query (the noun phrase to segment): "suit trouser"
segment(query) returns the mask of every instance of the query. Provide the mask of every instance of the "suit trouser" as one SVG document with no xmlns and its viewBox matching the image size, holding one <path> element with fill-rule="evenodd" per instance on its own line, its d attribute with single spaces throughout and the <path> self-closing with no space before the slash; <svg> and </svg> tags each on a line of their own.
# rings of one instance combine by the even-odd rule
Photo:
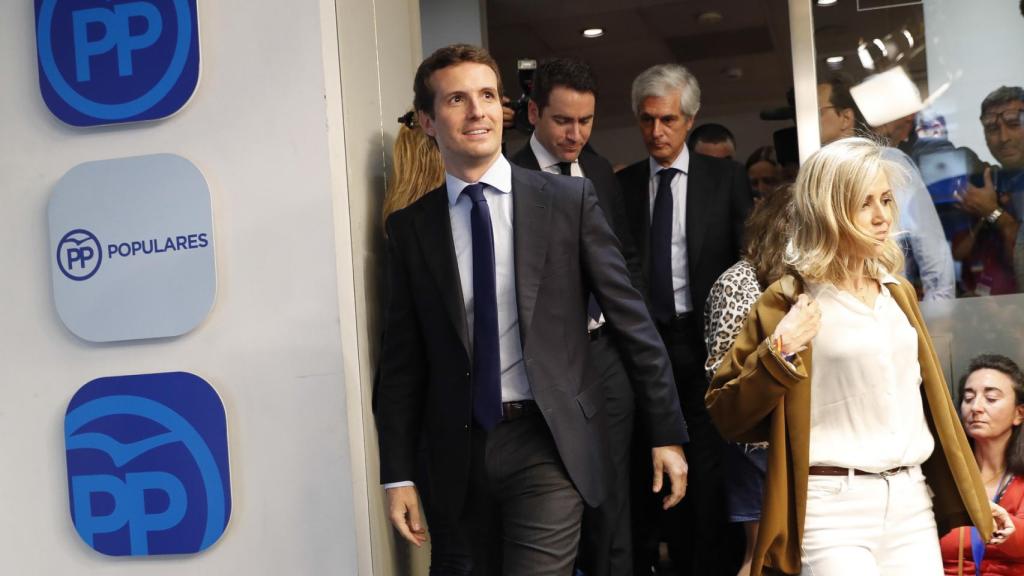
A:
<svg viewBox="0 0 1024 576">
<path fill-rule="evenodd" d="M 809 476 L 806 513 L 802 546 L 804 576 L 901 576 L 905 575 L 942 576 L 943 570 L 937 528 L 930 494 L 920 467 L 916 466 L 891 476 Z"/>
<path fill-rule="evenodd" d="M 646 575 L 657 560 L 659 540 L 667 542 L 675 570 L 681 576 L 733 576 L 742 561 L 743 545 L 742 529 L 729 525 L 724 486 L 723 455 L 727 445 L 717 431 L 704 405 L 707 382 L 704 370 L 706 351 L 699 320 L 693 316 L 658 328 L 671 360 L 681 406 L 690 439 L 684 449 L 688 465 L 687 492 L 680 504 L 667 511 L 661 510 L 662 495 L 652 496 L 650 489 L 650 450 L 642 451 L 634 444 L 634 488 L 633 515 L 635 570 Z"/>
<path fill-rule="evenodd" d="M 518 576 L 522 575 L 567 576 L 571 574 L 578 548 L 583 501 L 567 474 L 545 421 L 538 412 L 502 423 L 489 432 L 473 429 L 470 484 L 462 517 L 453 523 L 441 510 L 432 513 L 430 531 L 433 543 L 430 572 L 432 576 Z"/>
<path fill-rule="evenodd" d="M 605 501 L 596 508 L 587 507 L 584 511 L 579 566 L 587 576 L 627 576 L 632 573 L 632 549 L 630 513 L 630 459 L 634 422 L 634 400 L 632 387 L 613 337 L 603 334 L 589 343 L 588 358 L 591 370 L 605 391 L 610 455 L 609 487 Z"/>
</svg>

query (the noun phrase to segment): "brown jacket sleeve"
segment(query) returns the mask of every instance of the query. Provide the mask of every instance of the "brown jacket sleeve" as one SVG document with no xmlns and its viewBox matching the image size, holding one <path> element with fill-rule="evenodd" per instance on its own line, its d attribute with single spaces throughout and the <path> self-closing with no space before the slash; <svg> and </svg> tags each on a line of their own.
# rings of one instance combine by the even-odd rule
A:
<svg viewBox="0 0 1024 576">
<path fill-rule="evenodd" d="M 727 439 L 736 441 L 757 442 L 768 440 L 767 417 L 790 388 L 807 379 L 805 357 L 809 359 L 810 349 L 799 354 L 791 365 L 770 350 L 767 340 L 790 307 L 790 299 L 786 292 L 792 290 L 792 279 L 776 282 L 768 288 L 755 304 L 734 344 L 716 373 L 706 395 L 706 405 L 720 433 Z M 789 286 L 780 284 L 789 281 Z"/>
</svg>

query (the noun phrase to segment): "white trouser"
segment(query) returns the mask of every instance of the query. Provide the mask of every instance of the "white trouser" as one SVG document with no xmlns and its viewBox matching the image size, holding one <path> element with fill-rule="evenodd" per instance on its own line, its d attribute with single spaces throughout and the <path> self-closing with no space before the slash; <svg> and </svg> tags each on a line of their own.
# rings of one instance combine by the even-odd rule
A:
<svg viewBox="0 0 1024 576">
<path fill-rule="evenodd" d="M 809 476 L 807 504 L 802 546 L 803 566 L 802 576 L 941 576 L 943 572 L 939 542 L 929 489 L 919 467 L 914 467 L 888 477 L 874 475 L 850 476 Z"/>
</svg>

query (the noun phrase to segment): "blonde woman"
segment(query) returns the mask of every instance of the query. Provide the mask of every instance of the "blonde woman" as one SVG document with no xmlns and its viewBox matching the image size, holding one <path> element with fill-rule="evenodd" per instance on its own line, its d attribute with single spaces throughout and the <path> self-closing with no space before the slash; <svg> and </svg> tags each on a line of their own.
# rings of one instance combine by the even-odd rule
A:
<svg viewBox="0 0 1024 576">
<path fill-rule="evenodd" d="M 444 184 L 444 169 L 443 162 L 436 144 L 422 129 L 418 124 L 414 113 L 410 111 L 398 119 L 402 126 L 393 146 L 393 168 L 384 201 L 382 212 L 382 223 L 386 223 L 388 217 L 393 213 L 412 204 L 426 193 Z"/>
<path fill-rule="evenodd" d="M 954 526 L 974 524 L 984 540 L 1003 540 L 1014 528 L 1002 510 L 994 538 L 993 515 L 976 465 L 952 403 L 917 304 L 913 286 L 893 274 L 902 268 L 902 252 L 893 239 L 897 212 L 891 185 L 902 177 L 898 167 L 883 159 L 881 147 L 867 139 L 851 138 L 831 143 L 812 156 L 800 170 L 793 193 L 794 231 L 788 261 L 798 274 L 772 283 L 756 303 L 734 345 L 717 372 L 707 395 L 707 407 L 723 435 L 733 440 L 770 442 L 763 508 L 750 574 L 779 573 L 836 576 L 943 574 L 937 536 Z"/>
</svg>

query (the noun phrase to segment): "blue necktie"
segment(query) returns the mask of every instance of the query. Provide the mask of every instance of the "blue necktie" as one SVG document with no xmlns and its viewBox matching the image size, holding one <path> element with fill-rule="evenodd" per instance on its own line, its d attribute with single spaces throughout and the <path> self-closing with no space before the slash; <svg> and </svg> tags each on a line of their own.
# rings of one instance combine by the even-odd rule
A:
<svg viewBox="0 0 1024 576">
<path fill-rule="evenodd" d="M 651 223 L 650 254 L 650 286 L 652 314 L 655 320 L 662 323 L 670 322 L 675 314 L 675 302 L 672 278 L 671 246 L 674 211 L 671 183 L 674 176 L 679 170 L 672 168 L 665 168 L 656 173 L 659 179 Z"/>
<path fill-rule="evenodd" d="M 492 222 L 487 202 L 483 194 L 484 184 L 479 183 L 468 186 L 461 191 L 472 200 L 471 219 L 472 240 L 474 325 L 473 330 L 473 414 L 476 421 L 484 430 L 492 430 L 502 419 L 497 303 L 495 256 Z"/>
</svg>

